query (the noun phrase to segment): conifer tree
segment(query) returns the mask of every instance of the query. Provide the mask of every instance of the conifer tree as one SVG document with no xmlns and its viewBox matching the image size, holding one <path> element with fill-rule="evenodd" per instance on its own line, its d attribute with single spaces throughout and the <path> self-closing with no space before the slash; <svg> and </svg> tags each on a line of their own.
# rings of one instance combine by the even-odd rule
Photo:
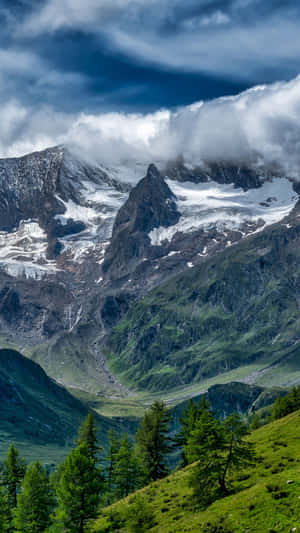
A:
<svg viewBox="0 0 300 533">
<path fill-rule="evenodd" d="M 134 450 L 133 444 L 126 433 L 121 440 L 120 446 L 116 455 L 115 476 L 115 494 L 118 499 L 124 498 L 134 491 L 138 487 L 139 477 L 139 473 L 138 462 Z"/>
<path fill-rule="evenodd" d="M 97 430 L 94 416 L 92 412 L 90 412 L 80 428 L 78 437 L 77 442 L 78 445 L 82 444 L 86 444 L 90 456 L 93 460 L 97 461 L 97 457 L 101 447 L 98 446 L 97 435 Z"/>
<path fill-rule="evenodd" d="M 218 486 L 220 470 L 223 464 L 223 454 L 225 447 L 225 441 L 224 432 L 221 424 L 214 416 L 210 409 L 205 408 L 196 422 L 195 426 L 188 439 L 185 448 L 186 455 L 189 462 L 199 461 L 193 470 L 191 476 L 191 484 L 193 487 L 195 495 L 200 502 L 204 506 L 214 500 Z"/>
<path fill-rule="evenodd" d="M 101 471 L 97 466 L 95 460 L 91 455 L 91 450 L 86 443 L 82 443 L 70 453 L 63 466 L 61 473 L 59 485 L 57 490 L 58 504 L 56 519 L 58 523 L 62 524 L 65 533 L 84 533 L 87 529 L 87 524 L 89 520 L 96 517 L 100 498 L 100 492 L 103 486 Z"/>
<path fill-rule="evenodd" d="M 138 430 L 136 436 L 139 452 L 145 469 L 146 481 L 154 481 L 163 477 L 167 474 L 168 470 L 166 462 L 167 455 L 170 451 L 170 439 L 168 435 L 170 419 L 170 415 L 164 403 L 156 401 L 145 414 L 142 421 L 141 426 Z"/>
<path fill-rule="evenodd" d="M 9 449 L 6 459 L 4 460 L 1 475 L 1 483 L 7 493 L 8 497 L 8 502 L 10 509 L 14 509 L 17 504 L 17 495 L 24 477 L 26 469 L 26 465 L 24 459 L 20 455 L 18 451 L 12 443 Z"/>
<path fill-rule="evenodd" d="M 300 386 L 298 387 L 293 387 L 291 391 L 286 396 L 282 397 L 279 395 L 276 399 L 273 410 L 273 418 L 278 419 L 283 417 L 299 409 L 300 409 Z"/>
<path fill-rule="evenodd" d="M 54 505 L 54 499 L 53 494 L 50 488 L 49 480 L 46 471 L 38 461 L 29 465 L 23 481 L 21 493 L 18 496 L 18 501 L 14 521 L 15 531 L 18 533 L 41 533 L 45 531 L 51 522 L 50 516 Z"/>
</svg>

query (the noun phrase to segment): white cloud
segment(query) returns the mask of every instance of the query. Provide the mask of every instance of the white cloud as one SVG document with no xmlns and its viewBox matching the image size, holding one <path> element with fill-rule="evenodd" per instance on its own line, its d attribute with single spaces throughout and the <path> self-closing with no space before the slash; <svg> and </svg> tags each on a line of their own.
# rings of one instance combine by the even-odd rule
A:
<svg viewBox="0 0 300 533">
<path fill-rule="evenodd" d="M 97 32 L 102 31 L 100 24 L 111 20 L 115 20 L 116 16 L 125 15 L 123 16 L 130 17 L 132 11 L 144 6 L 148 7 L 155 3 L 157 6 L 157 0 L 113 0 L 85 0 L 85 3 L 81 0 L 49 0 L 38 10 L 33 12 L 29 18 L 24 21 L 23 28 L 24 33 L 32 34 L 40 34 L 46 32 L 52 32 L 62 28 L 89 28 Z"/>
<path fill-rule="evenodd" d="M 22 32 L 30 36 L 72 28 L 94 33 L 106 39 L 106 45 L 140 61 L 147 62 L 173 69 L 211 73 L 222 75 L 232 74 L 241 79 L 255 79 L 266 68 L 271 69 L 284 62 L 298 64 L 300 40 L 298 17 L 293 13 L 288 4 L 280 13 L 270 10 L 269 14 L 260 17 L 259 1 L 255 10 L 252 1 L 227 2 L 227 10 L 214 9 L 214 2 L 200 2 L 189 0 L 183 4 L 180 0 L 80 0 L 46 0 L 39 10 L 35 10 L 22 24 L 22 28 L 17 27 L 17 33 Z M 240 14 L 248 8 L 251 12 L 248 18 Z M 173 31 L 163 31 L 170 24 Z"/>
<path fill-rule="evenodd" d="M 300 76 L 289 82 L 282 82 L 267 86 L 256 87 L 237 96 L 223 98 L 204 103 L 199 102 L 174 112 L 164 110 L 148 115 L 112 113 L 97 115 L 59 113 L 49 108 L 26 108 L 16 101 L 11 101 L 2 106 L 0 126 L 0 156 L 13 156 L 60 143 L 67 143 L 83 156 L 99 163 L 111 165 L 158 162 L 163 163 L 182 154 L 188 163 L 197 164 L 207 161 L 225 160 L 236 163 L 253 161 L 282 164 L 290 174 L 300 176 Z"/>
</svg>

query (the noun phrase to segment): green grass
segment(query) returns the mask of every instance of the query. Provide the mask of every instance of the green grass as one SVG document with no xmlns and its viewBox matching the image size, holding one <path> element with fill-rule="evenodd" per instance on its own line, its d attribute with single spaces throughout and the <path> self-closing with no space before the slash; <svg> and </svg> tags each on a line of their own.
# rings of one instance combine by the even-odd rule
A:
<svg viewBox="0 0 300 533">
<path fill-rule="evenodd" d="M 133 394 L 126 398 L 120 398 L 111 396 L 99 395 L 73 388 L 68 389 L 70 393 L 96 412 L 100 415 L 110 418 L 138 418 L 142 417 L 146 409 L 145 402 L 137 395 Z"/>
<path fill-rule="evenodd" d="M 288 533 L 296 527 L 298 532 L 300 525 L 300 411 L 280 420 L 276 421 L 253 432 L 249 439 L 255 443 L 257 454 L 255 466 L 244 470 L 236 475 L 232 481 L 232 494 L 214 503 L 205 511 L 201 511 L 194 502 L 189 484 L 189 476 L 193 465 L 143 489 L 138 494 L 143 497 L 153 516 L 155 526 L 146 530 L 155 533 L 163 533 L 204 532 L 206 523 L 216 524 L 224 518 L 230 532 L 243 533 Z M 92 532 L 97 533 L 105 533 L 115 531 L 131 533 L 124 521 L 124 516 L 135 499 L 133 494 L 125 500 L 105 509 L 93 525 Z M 119 516 L 119 526 L 115 529 L 111 528 L 111 516 L 116 520 Z M 210 529 L 217 533 L 218 529 Z"/>
</svg>

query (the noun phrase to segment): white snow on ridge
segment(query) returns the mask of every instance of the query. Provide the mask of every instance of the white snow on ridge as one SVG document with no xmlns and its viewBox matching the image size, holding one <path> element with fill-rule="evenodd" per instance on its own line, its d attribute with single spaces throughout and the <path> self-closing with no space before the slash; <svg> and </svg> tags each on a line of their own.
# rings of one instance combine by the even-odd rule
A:
<svg viewBox="0 0 300 533">
<path fill-rule="evenodd" d="M 149 235 L 152 245 L 160 245 L 165 240 L 170 241 L 177 232 L 187 233 L 201 228 L 205 230 L 215 227 L 220 230 L 229 229 L 238 229 L 243 223 L 263 221 L 262 228 L 279 221 L 289 214 L 298 200 L 298 196 L 293 189 L 292 183 L 285 178 L 274 178 L 273 181 L 265 182 L 259 189 L 251 189 L 246 192 L 239 188 L 234 188 L 233 184 L 221 185 L 213 181 L 197 184 L 189 182 L 180 183 L 170 180 L 166 180 L 168 185 L 177 198 L 177 207 L 181 215 L 178 223 L 167 228 L 161 227 L 153 229 Z"/>
<path fill-rule="evenodd" d="M 57 198 L 60 202 L 64 204 L 66 211 L 61 215 L 56 215 L 55 218 L 60 221 L 62 225 L 66 225 L 69 218 L 75 221 L 79 221 L 83 222 L 87 224 L 93 224 L 93 220 L 98 216 L 96 212 L 93 208 L 80 205 L 75 203 L 70 199 L 66 202 L 57 196 Z"/>
<path fill-rule="evenodd" d="M 51 273 L 55 273 L 57 269 L 54 261 L 47 260 L 46 255 L 48 243 L 46 235 L 37 222 L 31 221 L 23 221 L 15 231 L 10 233 L 4 232 L 0 232 L 0 268 L 3 268 L 10 276 L 17 277 L 23 276 L 27 278 L 40 279 L 45 275 Z"/>
<path fill-rule="evenodd" d="M 82 262 L 87 254 L 91 252 L 95 252 L 99 256 L 99 260 L 102 260 L 107 243 L 112 235 L 112 231 L 115 218 L 118 211 L 128 197 L 128 193 L 117 191 L 116 189 L 105 184 L 100 185 L 94 182 L 85 180 L 81 184 L 80 197 L 81 195 L 80 203 L 76 203 L 70 199 L 66 202 L 61 198 L 57 196 L 57 199 L 64 205 L 65 209 L 64 213 L 55 217 L 61 224 L 66 225 L 69 219 L 84 223 L 85 229 L 79 233 L 63 237 L 60 240 L 64 247 L 64 251 L 68 252 L 76 262 Z"/>
</svg>

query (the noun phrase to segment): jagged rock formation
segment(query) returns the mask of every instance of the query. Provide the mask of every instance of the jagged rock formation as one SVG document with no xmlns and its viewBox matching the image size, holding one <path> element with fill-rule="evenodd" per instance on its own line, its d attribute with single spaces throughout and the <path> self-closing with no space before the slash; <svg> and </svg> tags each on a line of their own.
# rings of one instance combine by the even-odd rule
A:
<svg viewBox="0 0 300 533">
<path fill-rule="evenodd" d="M 103 265 L 103 272 L 108 274 L 110 279 L 119 279 L 133 272 L 141 261 L 149 259 L 149 255 L 153 257 L 153 252 L 150 246 L 151 243 L 149 233 L 155 228 L 172 226 L 177 223 L 180 217 L 175 201 L 175 197 L 159 172 L 154 165 L 150 165 L 148 169 L 146 177 L 141 180 L 131 192 L 127 201 L 121 208 L 118 213 L 115 221 L 110 245 L 106 251 L 105 258 Z"/>
</svg>

